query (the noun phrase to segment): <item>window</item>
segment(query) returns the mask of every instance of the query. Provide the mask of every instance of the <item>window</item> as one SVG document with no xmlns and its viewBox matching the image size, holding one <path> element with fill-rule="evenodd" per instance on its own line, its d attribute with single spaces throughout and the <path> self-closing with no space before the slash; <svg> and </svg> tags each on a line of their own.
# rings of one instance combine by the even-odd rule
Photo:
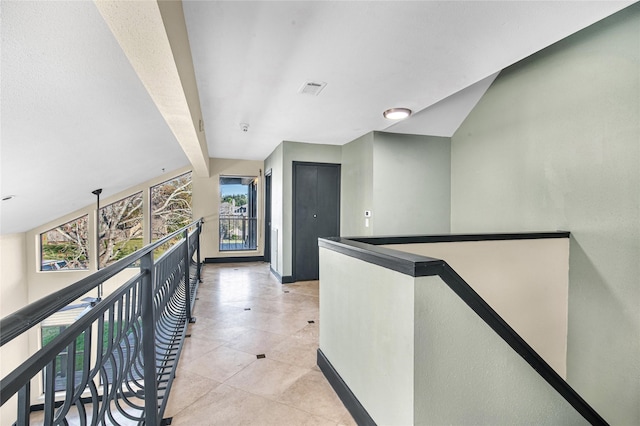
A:
<svg viewBox="0 0 640 426">
<path fill-rule="evenodd" d="M 152 187 L 151 190 L 151 237 L 152 241 L 156 241 L 173 232 L 187 225 L 192 222 L 192 174 L 190 172 Z"/>
<path fill-rule="evenodd" d="M 143 246 L 143 211 L 142 206 L 143 202 L 142 191 L 126 198 L 101 208 L 99 216 L 99 255 L 100 267 L 105 267 L 119 260 L 132 253 Z"/>
<path fill-rule="evenodd" d="M 88 215 L 79 218 L 66 223 L 55 228 L 40 234 L 41 262 L 41 271 L 47 271 L 67 270 L 76 269 L 87 269 L 89 260 L 88 251 Z"/>
<path fill-rule="evenodd" d="M 85 302 L 64 308 L 43 321 L 41 328 L 41 347 L 44 347 L 66 330 L 72 324 L 92 308 L 91 302 Z M 76 387 L 81 383 L 83 372 L 85 344 L 85 332 L 76 338 L 76 347 L 75 360 L 70 360 L 68 348 L 64 348 L 57 356 L 55 361 L 54 388 L 56 392 L 66 390 L 69 362 L 74 362 L 75 383 Z M 126 353 L 136 345 L 133 329 L 129 328 L 125 333 L 127 337 L 119 342 L 120 348 L 112 347 L 113 357 L 108 357 L 102 369 L 103 374 L 110 378 L 114 375 L 112 371 L 119 360 L 119 354 Z M 96 337 L 102 340 L 103 357 L 109 348 L 109 340 L 113 338 L 115 331 L 109 334 L 110 326 L 106 312 L 102 331 Z M 132 375 L 136 380 L 141 378 L 139 372 L 143 369 L 140 364 L 138 369 L 133 369 Z M 91 351 L 94 356 L 98 346 L 94 346 Z M 117 329 L 119 323 L 115 322 L 113 328 Z M 104 376 L 100 375 L 101 383 Z M 47 379 L 43 376 L 43 381 Z"/>
<path fill-rule="evenodd" d="M 257 250 L 257 177 L 220 177 L 220 198 L 219 221 L 219 251 Z"/>
<path fill-rule="evenodd" d="M 67 381 L 68 363 L 74 361 L 75 383 L 81 383 L 84 357 L 84 332 L 76 340 L 76 349 L 75 360 L 69 360 L 69 355 L 66 348 L 62 352 L 57 355 L 55 362 L 55 366 L 54 389 L 56 392 L 65 390 Z M 49 343 L 66 329 L 69 325 L 43 325 L 41 328 L 41 342 L 42 348 Z"/>
</svg>

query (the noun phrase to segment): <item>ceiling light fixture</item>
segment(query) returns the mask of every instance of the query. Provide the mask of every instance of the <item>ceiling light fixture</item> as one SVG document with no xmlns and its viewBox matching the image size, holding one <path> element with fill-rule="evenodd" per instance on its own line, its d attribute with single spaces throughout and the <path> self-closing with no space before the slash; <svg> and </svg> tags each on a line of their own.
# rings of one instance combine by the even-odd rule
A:
<svg viewBox="0 0 640 426">
<path fill-rule="evenodd" d="M 383 116 L 387 119 L 394 120 L 399 120 L 404 119 L 410 116 L 412 112 L 410 109 L 406 108 L 392 108 L 383 112 Z"/>
</svg>

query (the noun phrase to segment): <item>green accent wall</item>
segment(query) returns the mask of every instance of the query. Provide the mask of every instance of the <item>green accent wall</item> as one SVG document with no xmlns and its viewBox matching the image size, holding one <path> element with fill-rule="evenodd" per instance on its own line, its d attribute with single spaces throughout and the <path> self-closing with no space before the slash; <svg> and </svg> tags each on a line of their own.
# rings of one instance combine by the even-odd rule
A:
<svg viewBox="0 0 640 426">
<path fill-rule="evenodd" d="M 450 229 L 450 138 L 420 135 L 397 134 L 384 132 L 371 132 L 342 147 L 342 236 L 416 235 L 448 233 Z M 371 216 L 366 227 L 365 211 L 371 211 Z"/>
<path fill-rule="evenodd" d="M 374 235 L 417 235 L 450 233 L 450 138 L 443 137 L 375 132 L 373 158 L 373 193 L 374 209 L 373 213 Z"/>
<path fill-rule="evenodd" d="M 453 233 L 544 230 L 571 230 L 567 370 L 569 383 L 612 424 L 640 424 L 640 237 L 640 4 L 636 4 L 504 70 L 451 139 L 451 229 Z"/>
<path fill-rule="evenodd" d="M 372 236 L 374 218 L 369 218 L 369 226 L 365 226 L 365 211 L 373 211 L 373 150 L 374 132 L 370 132 L 351 142 L 342 146 L 341 215 L 341 232 L 343 236 Z"/>
</svg>

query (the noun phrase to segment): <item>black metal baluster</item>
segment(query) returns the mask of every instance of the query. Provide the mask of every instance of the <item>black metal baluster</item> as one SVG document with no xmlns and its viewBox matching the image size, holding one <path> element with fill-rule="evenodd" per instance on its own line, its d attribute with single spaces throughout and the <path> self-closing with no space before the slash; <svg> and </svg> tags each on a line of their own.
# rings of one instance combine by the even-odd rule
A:
<svg viewBox="0 0 640 426">
<path fill-rule="evenodd" d="M 44 370 L 45 377 L 44 390 L 45 401 L 44 406 L 44 424 L 47 425 L 53 424 L 53 417 L 55 406 L 55 387 L 56 365 L 56 357 L 52 361 L 47 364 Z"/>
<path fill-rule="evenodd" d="M 28 426 L 30 423 L 30 382 L 27 382 L 18 392 L 17 422 L 17 426 Z"/>
<path fill-rule="evenodd" d="M 155 329 L 154 306 L 154 265 L 153 254 L 152 252 L 141 258 L 141 271 L 144 275 L 142 279 L 142 331 L 144 337 L 142 341 L 144 378 L 145 421 L 147 426 L 158 426 L 157 397 L 156 369 L 155 360 Z"/>
</svg>

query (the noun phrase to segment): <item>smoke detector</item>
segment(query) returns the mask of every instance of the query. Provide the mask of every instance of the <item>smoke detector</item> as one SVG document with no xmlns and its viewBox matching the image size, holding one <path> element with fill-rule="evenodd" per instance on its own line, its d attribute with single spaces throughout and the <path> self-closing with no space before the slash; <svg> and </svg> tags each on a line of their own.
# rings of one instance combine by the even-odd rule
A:
<svg viewBox="0 0 640 426">
<path fill-rule="evenodd" d="M 319 94 L 324 88 L 327 84 L 326 82 L 316 81 L 307 81 L 302 85 L 298 91 L 298 93 L 311 95 L 318 96 Z"/>
</svg>

